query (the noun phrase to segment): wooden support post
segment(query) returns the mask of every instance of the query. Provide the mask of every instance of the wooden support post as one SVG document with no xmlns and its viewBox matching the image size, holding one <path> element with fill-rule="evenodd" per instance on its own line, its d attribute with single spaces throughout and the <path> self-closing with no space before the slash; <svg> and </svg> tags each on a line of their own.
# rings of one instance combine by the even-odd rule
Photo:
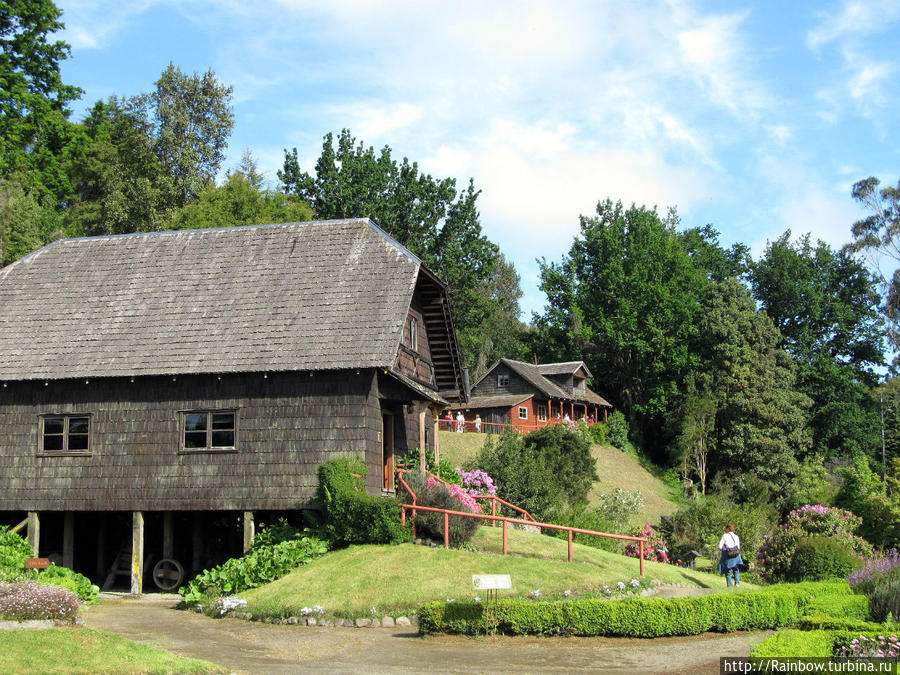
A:
<svg viewBox="0 0 900 675">
<path fill-rule="evenodd" d="M 571 416 L 570 420 L 575 421 L 575 405 L 574 401 L 572 401 L 570 406 L 571 412 Z"/>
<path fill-rule="evenodd" d="M 435 466 L 439 465 L 440 459 L 439 436 L 439 426 L 440 424 L 439 411 L 436 407 L 432 408 L 433 422 L 433 440 L 434 448 Z"/>
<path fill-rule="evenodd" d="M 71 569 L 74 567 L 74 513 L 70 511 L 64 512 L 63 531 L 63 553 L 62 566 Z"/>
<path fill-rule="evenodd" d="M 163 515 L 163 552 L 162 557 L 165 559 L 174 559 L 174 540 L 173 519 L 173 515 L 171 511 L 166 511 Z"/>
<path fill-rule="evenodd" d="M 573 531 L 568 529 L 568 562 L 572 562 L 573 556 Z"/>
<path fill-rule="evenodd" d="M 192 562 L 191 566 L 193 573 L 202 569 L 202 559 L 203 553 L 202 549 L 203 543 L 203 512 L 194 512 L 192 515 Z"/>
<path fill-rule="evenodd" d="M 492 499 L 491 502 L 491 512 L 492 516 L 496 516 L 497 504 L 496 499 Z M 492 527 L 496 527 L 497 523 L 496 519 L 491 521 Z"/>
<path fill-rule="evenodd" d="M 426 445 L 425 426 L 426 407 L 422 404 L 419 413 L 419 443 L 421 462 L 421 471 L 424 476 L 425 470 L 425 464 L 424 460 L 427 449 Z"/>
<path fill-rule="evenodd" d="M 254 513 L 251 511 L 243 511 L 243 552 L 246 554 L 252 546 L 255 535 Z"/>
<path fill-rule="evenodd" d="M 508 525 L 508 521 L 504 519 L 502 522 L 502 554 L 505 555 L 507 554 L 508 546 L 508 539 L 507 535 Z"/>
<path fill-rule="evenodd" d="M 640 572 L 640 576 L 644 576 L 644 542 L 640 540 L 639 545 L 639 558 L 640 562 L 639 564 Z"/>
<path fill-rule="evenodd" d="M 103 511 L 97 514 L 97 540 L 96 563 L 96 575 L 98 579 L 103 578 L 108 572 L 106 565 L 106 515 Z"/>
<path fill-rule="evenodd" d="M 445 548 L 449 549 L 449 514 L 445 512 L 443 513 L 444 527 L 444 544 Z"/>
<path fill-rule="evenodd" d="M 603 410 L 604 412 L 604 423 L 608 423 L 608 410 L 605 406 Z"/>
<path fill-rule="evenodd" d="M 27 533 L 28 541 L 32 548 L 35 556 L 39 557 L 40 533 L 40 521 L 38 512 L 27 512 Z"/>
<path fill-rule="evenodd" d="M 143 513 L 136 510 L 133 514 L 132 545 L 131 574 L 131 595 L 141 595 L 142 591 L 144 556 L 144 522 Z"/>
</svg>

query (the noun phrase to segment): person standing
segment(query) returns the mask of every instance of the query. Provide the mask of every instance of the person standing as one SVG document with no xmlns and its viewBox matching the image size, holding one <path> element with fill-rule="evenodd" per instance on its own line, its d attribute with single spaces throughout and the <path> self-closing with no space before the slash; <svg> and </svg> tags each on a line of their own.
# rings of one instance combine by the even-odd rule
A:
<svg viewBox="0 0 900 675">
<path fill-rule="evenodd" d="M 474 423 L 475 432 L 476 432 L 480 433 L 481 431 L 482 420 L 481 419 L 480 414 L 477 414 Z"/>
<path fill-rule="evenodd" d="M 456 429 L 457 433 L 463 433 L 465 426 L 465 417 L 461 411 L 457 414 L 456 421 L 457 427 Z"/>
<path fill-rule="evenodd" d="M 740 538 L 735 532 L 735 526 L 730 523 L 725 526 L 725 531 L 720 540 L 717 547 L 721 553 L 718 568 L 720 574 L 725 575 L 728 587 L 732 586 L 732 578 L 735 586 L 740 586 L 740 566 L 744 564 L 741 555 L 741 549 Z"/>
</svg>

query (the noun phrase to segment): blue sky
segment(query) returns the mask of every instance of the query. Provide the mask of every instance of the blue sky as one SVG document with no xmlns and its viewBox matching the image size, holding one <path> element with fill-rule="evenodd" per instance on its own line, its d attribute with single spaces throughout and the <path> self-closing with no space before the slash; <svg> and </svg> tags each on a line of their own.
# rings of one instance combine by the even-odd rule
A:
<svg viewBox="0 0 900 675">
<path fill-rule="evenodd" d="M 58 0 L 73 56 L 62 65 L 63 80 L 86 90 L 75 118 L 97 99 L 148 91 L 170 60 L 187 72 L 212 68 L 220 80 L 234 87 L 235 124 L 225 168 L 234 166 L 248 147 L 274 186 L 285 148 L 297 147 L 304 167 L 312 168 L 325 134 L 346 127 L 369 146 L 390 145 L 397 157 L 407 156 L 435 176 L 476 181 L 484 231 L 516 265 L 522 277 L 524 318 L 543 304 L 535 258 L 557 259 L 569 248 L 581 214 L 590 214 L 603 198 L 678 208 L 684 227 L 712 223 L 722 234 L 723 243 L 746 242 L 757 255 L 787 228 L 839 247 L 849 239 L 849 226 L 861 213 L 848 195 L 853 182 L 872 174 L 896 185 L 898 178 L 900 86 L 900 1 L 775 2 L 576 2 L 377 0 L 271 0 L 267 2 L 131 0 Z"/>
</svg>

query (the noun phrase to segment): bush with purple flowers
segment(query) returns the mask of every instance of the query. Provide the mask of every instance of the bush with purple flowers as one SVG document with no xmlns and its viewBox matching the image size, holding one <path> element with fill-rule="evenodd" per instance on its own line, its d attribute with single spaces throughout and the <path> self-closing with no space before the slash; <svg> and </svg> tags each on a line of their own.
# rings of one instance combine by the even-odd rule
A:
<svg viewBox="0 0 900 675">
<path fill-rule="evenodd" d="M 0 619 L 21 621 L 30 620 L 52 620 L 68 622 L 74 622 L 81 602 L 75 593 L 55 586 L 42 585 L 31 581 L 22 580 L 12 583 L 0 583 Z"/>
<path fill-rule="evenodd" d="M 855 555 L 861 558 L 872 555 L 873 549 L 869 543 L 854 534 L 862 522 L 860 518 L 843 509 L 818 505 L 806 505 L 789 513 L 784 523 L 776 528 L 772 535 L 767 535 L 757 551 L 757 556 L 761 577 L 770 582 L 779 582 L 793 580 L 791 570 L 792 560 L 800 543 L 809 536 L 817 535 L 831 538 L 844 545 Z"/>
<path fill-rule="evenodd" d="M 455 467 L 462 481 L 461 485 L 466 488 L 470 495 L 496 495 L 496 487 L 491 476 L 479 469 L 475 469 L 471 471 L 464 471 L 460 466 Z"/>
<path fill-rule="evenodd" d="M 900 552 L 892 550 L 882 556 L 867 558 L 861 568 L 850 573 L 847 579 L 849 585 L 858 593 L 869 594 L 881 580 L 888 577 L 900 578 Z"/>
</svg>

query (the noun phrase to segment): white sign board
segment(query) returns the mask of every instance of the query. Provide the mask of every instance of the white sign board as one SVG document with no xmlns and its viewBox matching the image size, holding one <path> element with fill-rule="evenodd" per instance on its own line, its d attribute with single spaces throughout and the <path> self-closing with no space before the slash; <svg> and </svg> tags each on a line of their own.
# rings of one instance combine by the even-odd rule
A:
<svg viewBox="0 0 900 675">
<path fill-rule="evenodd" d="M 479 590 L 499 590 L 512 588 L 510 575 L 472 575 L 472 581 L 474 589 Z"/>
</svg>

